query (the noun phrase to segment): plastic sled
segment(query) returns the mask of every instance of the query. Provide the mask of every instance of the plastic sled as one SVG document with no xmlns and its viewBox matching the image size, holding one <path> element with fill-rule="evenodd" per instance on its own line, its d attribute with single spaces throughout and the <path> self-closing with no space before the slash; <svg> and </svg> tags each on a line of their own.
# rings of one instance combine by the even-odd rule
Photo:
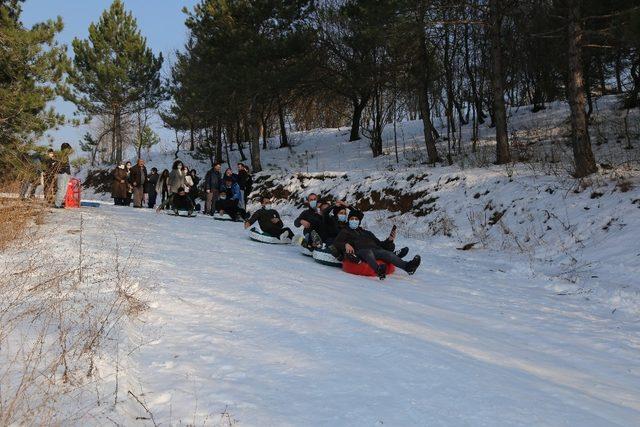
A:
<svg viewBox="0 0 640 427">
<path fill-rule="evenodd" d="M 312 254 L 314 260 L 319 263 L 324 265 L 336 267 L 340 267 L 344 264 L 333 256 L 329 249 L 321 248 L 323 249 L 315 249 Z"/>
<path fill-rule="evenodd" d="M 356 275 L 372 277 L 376 277 L 377 275 L 366 262 L 355 263 L 346 259 L 342 263 L 342 269 L 347 273 Z M 381 260 L 377 260 L 377 264 L 386 264 L 386 275 L 389 276 L 395 272 L 395 265 L 387 263 Z"/>
<path fill-rule="evenodd" d="M 101 206 L 100 203 L 96 202 L 81 201 L 81 207 L 93 207 L 97 208 Z"/>
<path fill-rule="evenodd" d="M 189 216 L 188 211 L 178 211 L 177 215 L 175 212 L 171 211 L 170 211 L 166 213 L 168 214 L 166 215 L 175 216 L 176 216 L 188 218 L 194 218 L 198 216 L 194 213 L 193 213 L 190 215 Z"/>
<path fill-rule="evenodd" d="M 301 254 L 306 256 L 311 257 L 313 256 L 313 251 L 312 251 L 305 247 L 301 245 L 298 245 L 299 250 Z"/>
<path fill-rule="evenodd" d="M 214 213 L 213 218 L 214 220 L 225 221 L 236 221 L 232 218 L 227 214 L 224 214 Z"/>
<path fill-rule="evenodd" d="M 249 231 L 249 238 L 252 240 L 263 243 L 272 244 L 290 244 L 292 240 L 288 239 L 281 240 L 277 237 L 272 236 L 261 231 L 255 228 L 251 228 Z"/>
</svg>

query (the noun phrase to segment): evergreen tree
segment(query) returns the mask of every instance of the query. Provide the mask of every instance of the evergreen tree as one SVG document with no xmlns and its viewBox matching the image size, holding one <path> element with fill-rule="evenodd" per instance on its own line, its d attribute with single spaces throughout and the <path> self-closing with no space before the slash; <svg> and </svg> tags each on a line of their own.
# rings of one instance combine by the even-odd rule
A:
<svg viewBox="0 0 640 427">
<path fill-rule="evenodd" d="M 112 161 L 120 162 L 123 156 L 124 140 L 123 118 L 143 110 L 156 108 L 164 98 L 165 93 L 161 84 L 160 73 L 163 61 L 162 55 L 155 56 L 138 29 L 136 20 L 130 12 L 126 11 L 122 0 L 114 0 L 110 8 L 104 12 L 97 23 L 92 23 L 89 28 L 89 36 L 87 40 L 74 39 L 72 44 L 75 56 L 69 80 L 74 90 L 68 93 L 68 98 L 74 102 L 80 111 L 88 116 L 107 115 L 111 120 L 112 147 Z"/>
<path fill-rule="evenodd" d="M 38 140 L 48 129 L 64 123 L 64 117 L 56 113 L 53 108 L 46 107 L 64 87 L 64 73 L 68 66 L 68 61 L 63 47 L 57 44 L 55 37 L 64 28 L 60 18 L 37 24 L 30 28 L 25 28 L 20 21 L 20 0 L 0 1 L 0 145 L 2 161 L 14 164 L 10 161 L 33 149 Z"/>
</svg>

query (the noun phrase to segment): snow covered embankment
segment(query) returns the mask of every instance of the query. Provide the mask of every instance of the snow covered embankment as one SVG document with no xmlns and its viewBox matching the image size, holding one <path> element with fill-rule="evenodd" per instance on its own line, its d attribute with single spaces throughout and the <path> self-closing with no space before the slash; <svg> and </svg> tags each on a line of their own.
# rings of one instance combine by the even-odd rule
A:
<svg viewBox="0 0 640 427">
<path fill-rule="evenodd" d="M 392 222 L 398 225 L 400 233 L 406 237 L 440 242 L 446 245 L 494 251 L 500 256 L 528 260 L 532 274 L 565 279 L 566 286 L 552 288 L 560 295 L 576 295 L 606 304 L 609 309 L 635 316 L 640 315 L 640 284 L 637 280 L 640 269 L 640 249 L 637 244 L 640 234 L 640 173 L 633 171 L 603 171 L 587 180 L 578 181 L 568 177 L 541 175 L 525 165 L 514 168 L 497 167 L 462 170 L 450 168 L 410 169 L 404 172 L 332 172 L 279 175 L 264 173 L 257 177 L 255 193 L 270 193 L 276 200 L 277 207 L 286 215 L 294 217 L 308 194 L 315 192 L 326 198 L 346 200 L 368 213 L 364 221 L 371 227 L 386 230 Z"/>
</svg>

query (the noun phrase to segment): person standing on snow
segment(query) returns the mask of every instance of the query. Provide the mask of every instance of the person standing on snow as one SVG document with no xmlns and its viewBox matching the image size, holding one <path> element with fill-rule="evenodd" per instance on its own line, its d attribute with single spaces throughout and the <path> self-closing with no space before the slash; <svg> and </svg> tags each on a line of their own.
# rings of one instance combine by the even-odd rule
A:
<svg viewBox="0 0 640 427">
<path fill-rule="evenodd" d="M 290 239 L 293 238 L 294 234 L 289 228 L 285 228 L 279 214 L 276 210 L 270 208 L 271 200 L 268 196 L 262 196 L 260 201 L 261 203 L 261 208 L 256 211 L 244 224 L 245 229 L 249 228 L 257 221 L 262 231 L 270 236 L 278 238 L 282 240 L 286 238 Z"/>
<path fill-rule="evenodd" d="M 156 193 L 161 195 L 161 203 L 164 203 L 169 196 L 170 192 L 169 191 L 169 171 L 166 169 L 164 169 L 157 182 L 156 187 Z"/>
<path fill-rule="evenodd" d="M 238 163 L 237 181 L 240 187 L 242 197 L 241 198 L 241 208 L 245 209 L 248 196 L 251 191 L 252 187 L 252 178 L 246 166 L 242 163 Z"/>
<path fill-rule="evenodd" d="M 352 209 L 349 214 L 348 223 L 348 227 L 343 229 L 338 235 L 333 243 L 333 247 L 340 253 L 349 258 L 355 257 L 367 263 L 382 281 L 386 276 L 386 265 L 377 263 L 377 259 L 394 265 L 399 268 L 404 270 L 410 275 L 414 274 L 421 261 L 420 255 L 416 255 L 411 261 L 405 261 L 393 252 L 395 245 L 394 241 L 396 236 L 395 226 L 388 238 L 382 242 L 372 233 L 360 227 L 363 216 L 362 212 Z"/>
<path fill-rule="evenodd" d="M 142 208 L 142 205 L 144 197 L 144 191 L 147 184 L 148 175 L 146 167 L 143 159 L 138 159 L 136 165 L 130 169 L 130 182 L 132 186 L 133 190 L 133 208 Z"/>
<path fill-rule="evenodd" d="M 156 188 L 158 184 L 160 176 L 159 176 L 157 168 L 153 167 L 149 176 L 148 177 L 147 182 L 145 186 L 145 193 L 147 194 L 148 208 L 154 208 L 156 203 L 157 197 L 157 192 Z"/>
<path fill-rule="evenodd" d="M 213 211 L 216 201 L 218 200 L 220 188 L 222 183 L 221 170 L 221 163 L 216 162 L 210 170 L 206 174 L 204 180 L 204 188 L 206 200 L 205 201 L 205 214 L 213 215 Z"/>
<path fill-rule="evenodd" d="M 195 169 L 191 169 L 189 173 L 189 176 L 192 182 L 192 184 L 190 188 L 189 189 L 189 196 L 191 199 L 194 206 L 196 206 L 197 210 L 199 210 L 198 204 L 197 206 L 196 204 L 196 199 L 197 199 L 199 195 L 199 191 L 198 186 L 200 182 L 201 178 L 197 176 L 197 172 Z"/>
<path fill-rule="evenodd" d="M 67 186 L 71 177 L 70 161 L 69 158 L 73 151 L 72 147 L 67 143 L 62 143 L 60 152 L 57 157 L 58 162 L 57 166 L 56 185 L 55 207 L 63 209 L 67 191 Z"/>
<path fill-rule="evenodd" d="M 125 202 L 127 197 L 128 186 L 127 179 L 127 174 L 125 166 L 122 162 L 118 167 L 113 170 L 111 174 L 113 179 L 111 189 L 112 198 L 114 199 L 114 205 L 119 206 L 125 206 Z"/>
<path fill-rule="evenodd" d="M 183 189 L 185 186 L 185 175 L 183 171 L 183 164 L 180 160 L 176 160 L 172 166 L 172 170 L 169 175 L 168 184 L 169 195 L 177 193 L 178 189 L 182 187 Z"/>
</svg>

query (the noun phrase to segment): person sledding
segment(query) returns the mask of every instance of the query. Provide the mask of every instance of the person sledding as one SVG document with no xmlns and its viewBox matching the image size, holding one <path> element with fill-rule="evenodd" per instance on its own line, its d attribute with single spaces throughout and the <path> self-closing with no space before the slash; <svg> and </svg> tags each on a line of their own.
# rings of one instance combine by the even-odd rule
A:
<svg viewBox="0 0 640 427">
<path fill-rule="evenodd" d="M 377 260 L 392 264 L 397 267 L 404 270 L 409 274 L 414 274 L 420 264 L 421 260 L 420 256 L 416 255 L 411 261 L 405 261 L 393 252 L 395 248 L 396 231 L 394 227 L 388 238 L 382 242 L 371 232 L 362 228 L 361 224 L 364 214 L 356 209 L 352 209 L 348 215 L 348 227 L 342 229 L 331 246 L 340 254 L 351 262 L 365 262 L 376 274 L 381 281 L 385 278 L 387 268 L 385 264 L 378 264 Z"/>
<path fill-rule="evenodd" d="M 261 196 L 260 200 L 261 206 L 244 224 L 244 228 L 249 229 L 257 221 L 262 232 L 270 236 L 280 240 L 291 240 L 295 234 L 290 229 L 285 227 L 278 212 L 274 209 L 270 209 L 271 199 L 266 196 Z"/>
<path fill-rule="evenodd" d="M 179 187 L 176 193 L 173 194 L 173 197 L 167 199 L 155 210 L 158 212 L 170 205 L 170 207 L 173 211 L 175 215 L 179 215 L 180 211 L 186 211 L 188 216 L 193 216 L 193 214 L 195 207 L 191 199 L 186 191 L 184 187 Z"/>
<path fill-rule="evenodd" d="M 325 235 L 323 242 L 328 246 L 332 244 L 338 235 L 343 229 L 348 227 L 348 214 L 350 207 L 346 202 L 340 200 L 323 210 L 323 220 Z"/>
<path fill-rule="evenodd" d="M 312 250 L 322 247 L 326 235 L 323 217 L 318 206 L 318 197 L 316 193 L 311 193 L 306 200 L 307 209 L 302 212 L 294 222 L 295 227 L 302 227 L 304 239 L 300 244 L 310 250 Z"/>
<path fill-rule="evenodd" d="M 245 219 L 246 213 L 241 207 L 242 196 L 239 185 L 229 176 L 225 176 L 224 182 L 221 188 L 219 198 L 215 204 L 215 212 L 220 216 L 226 215 L 232 220 Z"/>
</svg>

